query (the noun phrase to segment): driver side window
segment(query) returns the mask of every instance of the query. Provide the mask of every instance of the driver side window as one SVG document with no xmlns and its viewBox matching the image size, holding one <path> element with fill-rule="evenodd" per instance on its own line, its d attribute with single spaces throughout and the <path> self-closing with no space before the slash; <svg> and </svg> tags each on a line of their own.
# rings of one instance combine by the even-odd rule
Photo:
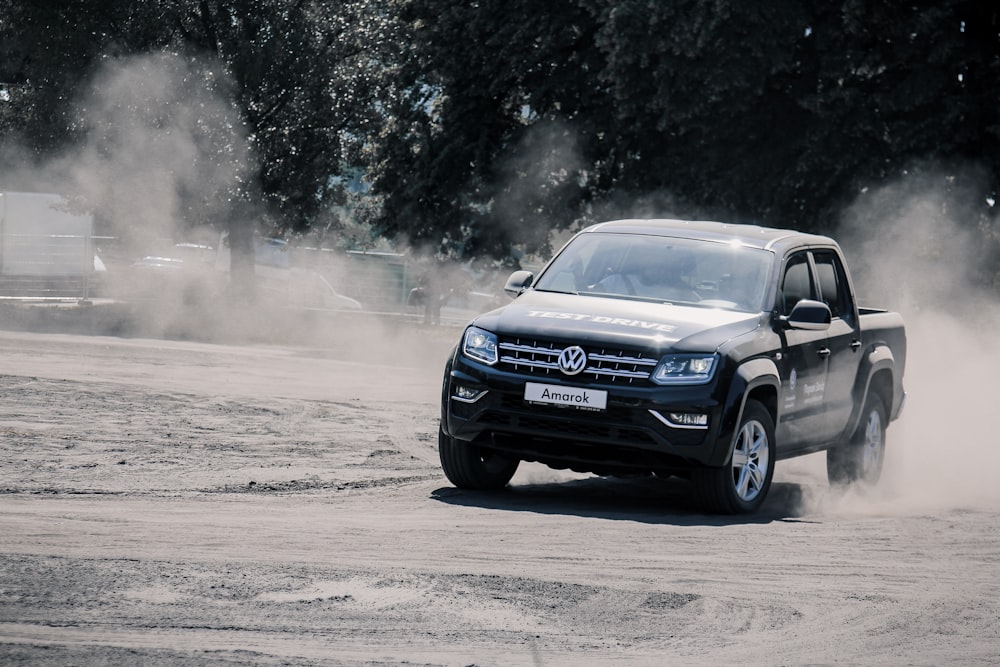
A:
<svg viewBox="0 0 1000 667">
<path fill-rule="evenodd" d="M 803 299 L 816 299 L 816 292 L 806 251 L 793 256 L 787 261 L 780 291 L 778 297 L 778 309 L 783 316 L 789 314 L 797 302 Z"/>
</svg>

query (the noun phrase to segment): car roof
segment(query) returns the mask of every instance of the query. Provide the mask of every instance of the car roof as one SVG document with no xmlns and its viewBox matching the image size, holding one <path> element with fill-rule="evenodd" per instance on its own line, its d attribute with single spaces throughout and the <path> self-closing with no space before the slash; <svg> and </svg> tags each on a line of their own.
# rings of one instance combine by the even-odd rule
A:
<svg viewBox="0 0 1000 667">
<path fill-rule="evenodd" d="M 777 251 L 803 245 L 835 246 L 834 241 L 828 237 L 800 232 L 795 230 L 763 227 L 755 225 L 726 223 L 713 221 L 680 220 L 674 219 L 621 219 L 596 224 L 583 229 L 581 233 L 603 232 L 629 234 L 642 234 L 707 240 L 723 243 L 738 242 L 746 246 Z"/>
</svg>

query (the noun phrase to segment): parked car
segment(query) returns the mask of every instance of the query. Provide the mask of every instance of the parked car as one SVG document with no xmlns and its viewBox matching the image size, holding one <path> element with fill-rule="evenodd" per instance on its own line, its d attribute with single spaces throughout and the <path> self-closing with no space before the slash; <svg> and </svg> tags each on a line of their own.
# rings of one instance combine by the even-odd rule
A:
<svg viewBox="0 0 1000 667">
<path fill-rule="evenodd" d="M 338 292 L 323 275 L 315 271 L 299 269 L 275 269 L 268 267 L 258 267 L 258 285 L 261 296 L 272 304 L 298 308 L 312 308 L 338 310 L 362 310 L 363 306 L 359 301 Z"/>
</svg>

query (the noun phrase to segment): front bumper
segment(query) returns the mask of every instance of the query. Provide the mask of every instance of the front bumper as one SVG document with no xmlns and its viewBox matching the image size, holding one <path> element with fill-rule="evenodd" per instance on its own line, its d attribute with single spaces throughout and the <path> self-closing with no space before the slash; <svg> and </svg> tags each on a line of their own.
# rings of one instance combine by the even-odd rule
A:
<svg viewBox="0 0 1000 667">
<path fill-rule="evenodd" d="M 718 439 L 723 409 L 721 402 L 714 394 L 717 381 L 705 385 L 676 387 L 573 383 L 556 375 L 545 378 L 544 382 L 562 387 L 607 390 L 607 409 L 595 411 L 530 403 L 524 400 L 526 382 L 539 382 L 539 377 L 501 371 L 492 367 L 471 362 L 458 354 L 452 361 L 445 375 L 442 396 L 442 418 L 444 431 L 454 438 L 506 453 L 521 460 L 536 461 L 558 468 L 567 468 L 601 474 L 668 471 L 710 465 L 720 465 Z M 707 415 L 707 425 L 700 427 L 672 425 L 667 415 L 678 412 Z"/>
</svg>

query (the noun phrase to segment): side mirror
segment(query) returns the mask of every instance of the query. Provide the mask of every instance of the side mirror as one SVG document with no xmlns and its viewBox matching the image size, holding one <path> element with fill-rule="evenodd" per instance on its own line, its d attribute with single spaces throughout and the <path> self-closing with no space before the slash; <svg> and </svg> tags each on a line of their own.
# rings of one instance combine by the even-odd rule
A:
<svg viewBox="0 0 1000 667">
<path fill-rule="evenodd" d="M 828 305 L 821 302 L 802 298 L 792 309 L 788 316 L 781 317 L 780 321 L 794 329 L 818 331 L 823 331 L 829 329 L 832 319 L 832 314 Z"/>
<path fill-rule="evenodd" d="M 534 276 L 532 272 L 524 270 L 516 271 L 510 275 L 504 287 L 504 292 L 512 298 L 515 298 L 533 283 Z"/>
</svg>

